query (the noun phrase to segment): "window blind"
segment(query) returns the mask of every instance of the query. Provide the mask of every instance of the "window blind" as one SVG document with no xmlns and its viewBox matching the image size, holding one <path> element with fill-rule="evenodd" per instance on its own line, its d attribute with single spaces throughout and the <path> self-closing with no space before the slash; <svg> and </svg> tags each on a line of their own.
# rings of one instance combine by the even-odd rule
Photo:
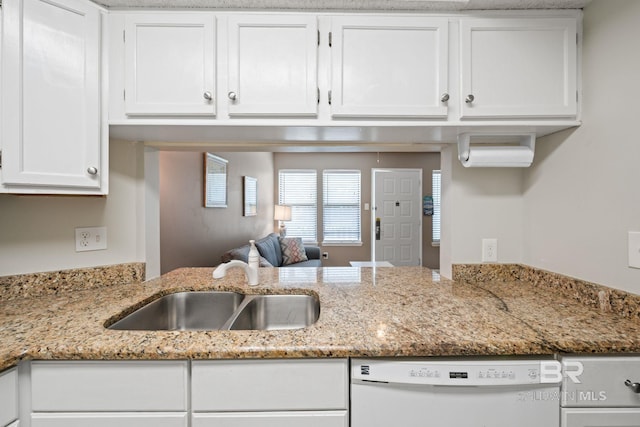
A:
<svg viewBox="0 0 640 427">
<path fill-rule="evenodd" d="M 440 242 L 441 214 L 441 170 L 432 170 L 432 190 L 433 204 L 434 210 L 432 218 L 432 242 L 439 244 Z"/>
<path fill-rule="evenodd" d="M 279 205 L 290 205 L 292 212 L 291 221 L 285 221 L 288 237 L 300 237 L 305 242 L 317 242 L 317 172 L 314 170 L 279 170 Z"/>
<path fill-rule="evenodd" d="M 323 175 L 323 241 L 329 243 L 353 243 L 361 241 L 361 212 L 360 208 L 361 196 L 361 175 L 359 170 L 324 170 Z"/>
</svg>

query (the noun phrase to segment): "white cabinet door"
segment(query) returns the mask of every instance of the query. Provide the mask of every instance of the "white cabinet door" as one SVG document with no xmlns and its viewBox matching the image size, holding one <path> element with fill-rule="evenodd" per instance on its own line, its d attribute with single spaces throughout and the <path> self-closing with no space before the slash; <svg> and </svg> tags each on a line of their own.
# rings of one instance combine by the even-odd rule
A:
<svg viewBox="0 0 640 427">
<path fill-rule="evenodd" d="M 307 427 L 348 427 L 348 416 L 347 411 L 318 411 L 314 412 L 272 412 L 228 413 L 217 413 L 193 414 L 192 427 L 298 427 L 302 426 Z"/>
<path fill-rule="evenodd" d="M 18 378 L 17 371 L 15 368 L 10 370 L 0 373 L 0 426 L 4 426 L 17 419 L 18 415 Z"/>
<path fill-rule="evenodd" d="M 561 427 L 640 427 L 640 409 L 610 408 L 588 409 L 581 409 L 574 408 L 570 409 L 561 409 Z"/>
<path fill-rule="evenodd" d="M 276 359 L 272 360 L 240 360 L 194 361 L 192 365 L 191 397 L 193 411 L 221 411 L 232 412 L 255 411 L 289 411 L 345 409 L 348 407 L 348 368 L 346 359 Z"/>
<path fill-rule="evenodd" d="M 318 95 L 317 72 L 318 41 L 317 18 L 312 15 L 239 15 L 228 17 L 228 42 L 229 80 L 227 98 L 230 116 L 252 115 L 275 116 L 315 116 L 317 112 Z"/>
<path fill-rule="evenodd" d="M 461 118 L 502 117 L 544 117 L 575 116 L 577 112 L 577 62 L 576 19 L 569 18 L 521 19 L 463 19 L 460 24 L 461 62 Z"/>
<path fill-rule="evenodd" d="M 448 84 L 447 80 L 448 60 L 448 20 L 444 18 L 412 17 L 336 17 L 332 19 L 331 44 L 332 71 L 331 78 L 331 113 L 333 117 L 353 116 L 372 117 L 447 117 Z"/>
<path fill-rule="evenodd" d="M 32 414 L 31 421 L 31 427 L 186 427 L 188 418 L 186 412 L 182 413 L 54 413 Z"/>
<path fill-rule="evenodd" d="M 188 367 L 185 361 L 37 361 L 31 364 L 31 404 L 33 412 L 58 412 L 62 411 L 75 412 L 139 411 L 166 411 L 179 412 L 188 410 Z"/>
<path fill-rule="evenodd" d="M 1 125 L 2 155 L 2 184 L 9 186 L 51 188 L 46 192 L 55 193 L 57 188 L 94 190 L 87 193 L 96 193 L 106 181 L 107 170 L 106 159 L 102 159 L 100 101 L 100 48 L 101 18 L 99 9 L 90 2 L 82 0 L 13 0 L 4 2 L 2 49 L 2 116 Z"/>
<path fill-rule="evenodd" d="M 125 25 L 125 111 L 127 115 L 198 115 L 211 116 L 215 114 L 215 15 L 205 12 L 189 13 L 127 15 Z"/>
</svg>

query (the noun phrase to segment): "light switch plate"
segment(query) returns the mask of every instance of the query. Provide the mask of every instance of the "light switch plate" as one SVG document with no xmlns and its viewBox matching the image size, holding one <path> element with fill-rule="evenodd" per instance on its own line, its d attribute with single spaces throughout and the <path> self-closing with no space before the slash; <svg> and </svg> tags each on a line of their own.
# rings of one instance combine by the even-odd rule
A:
<svg viewBox="0 0 640 427">
<path fill-rule="evenodd" d="M 628 232 L 628 263 L 629 267 L 636 268 L 640 268 L 640 232 Z"/>
</svg>

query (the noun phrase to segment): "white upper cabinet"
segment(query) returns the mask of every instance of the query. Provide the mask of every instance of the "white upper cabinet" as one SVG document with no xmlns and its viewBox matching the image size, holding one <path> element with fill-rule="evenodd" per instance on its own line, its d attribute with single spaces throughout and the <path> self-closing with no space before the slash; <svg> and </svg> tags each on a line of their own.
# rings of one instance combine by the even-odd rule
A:
<svg viewBox="0 0 640 427">
<path fill-rule="evenodd" d="M 228 91 L 225 95 L 230 116 L 317 116 L 318 86 L 317 80 L 318 36 L 317 19 L 314 15 L 252 15 L 233 15 L 228 18 Z"/>
<path fill-rule="evenodd" d="M 504 118 L 519 117 L 548 118 L 577 116 L 577 24 L 575 18 L 539 18 L 533 19 L 497 18 L 493 19 L 462 19 L 460 24 L 461 84 L 461 118 Z"/>
<path fill-rule="evenodd" d="M 93 4 L 84 0 L 4 0 L 3 5 L 2 70 L 2 109 L 1 130 L 2 156 L 2 191 L 56 193 L 106 194 L 108 181 L 106 139 L 102 136 L 100 94 L 100 53 L 101 17 L 100 9 Z"/>
<path fill-rule="evenodd" d="M 367 17 L 347 16 L 333 18 L 331 28 L 331 116 L 336 117 L 372 117 L 447 118 L 448 85 L 447 79 L 448 65 L 448 19 L 424 17 Z"/>
<path fill-rule="evenodd" d="M 128 116 L 143 115 L 181 115 L 214 116 L 216 111 L 215 104 L 215 15 L 205 12 L 196 13 L 136 14 L 127 15 L 125 24 L 125 111 Z"/>
</svg>

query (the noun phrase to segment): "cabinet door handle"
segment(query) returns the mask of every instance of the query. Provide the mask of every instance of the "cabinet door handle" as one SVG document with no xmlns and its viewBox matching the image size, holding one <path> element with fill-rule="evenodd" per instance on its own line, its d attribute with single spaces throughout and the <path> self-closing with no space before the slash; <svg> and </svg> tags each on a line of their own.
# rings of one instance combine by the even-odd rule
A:
<svg viewBox="0 0 640 427">
<path fill-rule="evenodd" d="M 212 98 L 212 93 L 208 91 L 207 91 L 205 92 L 204 92 L 203 96 L 205 100 L 210 101 L 214 98 Z"/>
<path fill-rule="evenodd" d="M 98 171 L 98 169 L 97 168 L 92 166 L 87 168 L 87 173 L 91 175 L 97 175 Z"/>
<path fill-rule="evenodd" d="M 228 98 L 233 101 L 237 100 L 237 94 L 234 92 L 232 91 L 228 93 Z"/>
<path fill-rule="evenodd" d="M 472 103 L 475 99 L 474 95 L 470 94 L 465 98 L 465 103 L 469 103 L 468 104 Z"/>
<path fill-rule="evenodd" d="M 441 102 L 445 103 L 446 102 L 450 99 L 450 95 L 447 93 L 443 93 L 440 99 L 441 101 Z"/>
<path fill-rule="evenodd" d="M 640 393 L 640 383 L 636 382 L 633 382 L 633 383 L 628 379 L 626 380 L 625 380 L 624 384 L 628 387 L 635 393 Z"/>
</svg>

